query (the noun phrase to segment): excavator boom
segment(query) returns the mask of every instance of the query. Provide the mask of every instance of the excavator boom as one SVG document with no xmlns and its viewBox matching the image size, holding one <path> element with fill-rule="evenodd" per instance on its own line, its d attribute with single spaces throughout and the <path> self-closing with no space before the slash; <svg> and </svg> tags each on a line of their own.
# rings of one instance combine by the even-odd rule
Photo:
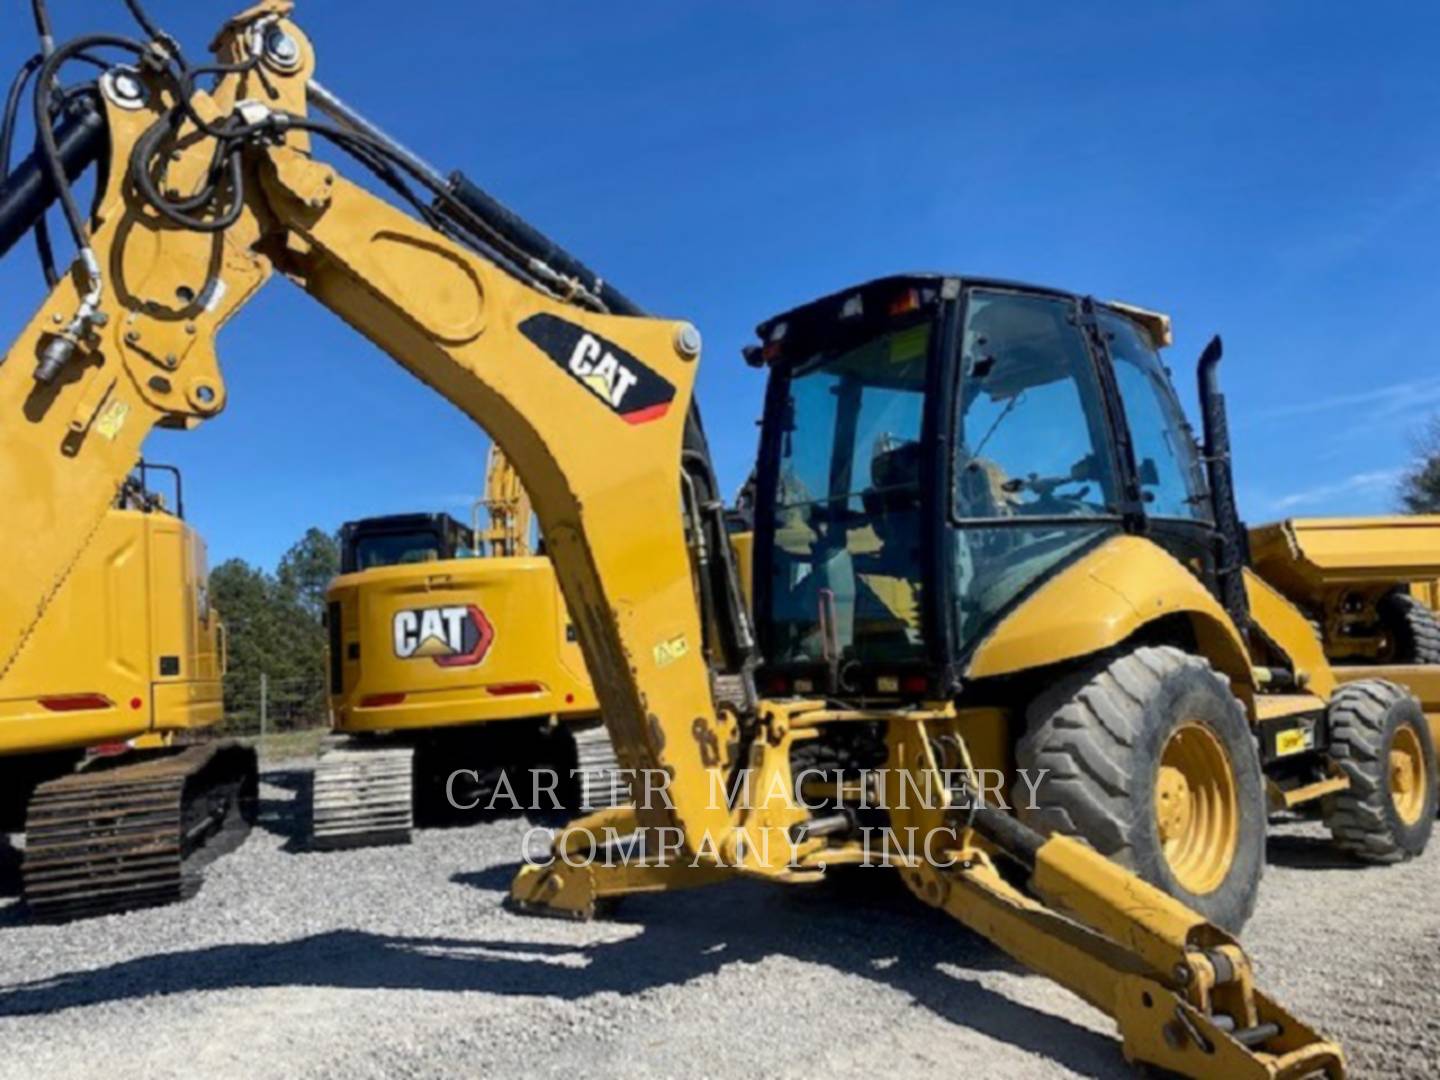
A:
<svg viewBox="0 0 1440 1080">
<path fill-rule="evenodd" d="M 0 501 L 23 527 L 7 531 L 0 600 L 0 678 L 92 533 L 152 427 L 195 427 L 224 408 L 226 393 L 214 348 L 215 333 L 278 270 L 477 421 L 503 450 L 530 494 L 622 767 L 663 781 L 663 796 L 601 814 L 613 828 L 679 834 L 684 858 L 665 865 L 533 869 L 515 882 L 516 900 L 554 910 L 592 908 L 596 895 L 699 883 L 736 873 L 782 881 L 812 881 L 824 872 L 804 813 L 791 806 L 736 807 L 716 797 L 739 764 L 788 782 L 790 747 L 820 722 L 883 721 L 890 732 L 892 766 L 906 775 L 933 771 L 929 735 L 944 713 L 827 714 L 824 702 L 741 702 L 716 710 L 711 665 L 748 677 L 748 636 L 717 494 L 692 397 L 701 341 L 688 322 L 645 317 L 628 300 L 461 177 L 444 181 L 314 85 L 315 53 L 281 1 L 267 0 L 230 21 L 214 42 L 220 80 L 208 94 L 166 48 L 140 44 L 136 65 L 101 82 L 109 167 L 90 224 L 68 213 L 82 255 L 10 348 L 0 372 Z M 1132 1057 L 1193 1075 L 1272 1076 L 1340 1072 L 1338 1051 L 1286 1016 L 1272 1033 L 1243 957 L 1230 940 L 1171 899 L 1069 840 L 977 834 L 981 817 L 967 817 L 949 868 L 914 862 L 907 880 L 922 896 L 1116 1015 Z M 402 193 L 405 179 L 428 188 L 435 201 L 402 213 L 310 154 L 315 137 L 327 138 Z M 981 873 L 995 848 L 1032 863 L 1032 899 Z M 1141 978 L 1152 1007 L 1123 1005 L 1118 994 L 1086 992 L 1092 981 Z M 63 163 L 42 130 L 46 172 L 66 203 Z M 340 124 L 311 118 L 306 99 L 325 102 Z"/>
<path fill-rule="evenodd" d="M 497 446 L 492 445 L 487 456 L 485 495 L 477 504 L 476 510 L 484 509 L 488 520 L 482 525 L 477 519 L 474 531 L 482 554 L 496 556 L 522 556 L 531 554 L 530 536 L 533 519 L 533 507 L 514 467 Z"/>
</svg>

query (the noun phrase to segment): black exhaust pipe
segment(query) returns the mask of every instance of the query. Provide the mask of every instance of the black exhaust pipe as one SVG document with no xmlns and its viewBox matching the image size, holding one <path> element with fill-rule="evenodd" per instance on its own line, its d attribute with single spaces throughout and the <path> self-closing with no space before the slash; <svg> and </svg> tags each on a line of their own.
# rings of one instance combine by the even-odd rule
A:
<svg viewBox="0 0 1440 1080">
<path fill-rule="evenodd" d="M 1223 340 L 1216 334 L 1205 347 L 1198 364 L 1198 386 L 1205 446 L 1204 450 L 1213 514 L 1217 530 L 1217 575 L 1222 602 L 1241 633 L 1248 637 L 1250 616 L 1243 572 L 1250 559 L 1248 534 L 1240 518 L 1234 489 L 1230 441 L 1224 396 L 1219 383 L 1218 370 L 1223 354 Z"/>
</svg>

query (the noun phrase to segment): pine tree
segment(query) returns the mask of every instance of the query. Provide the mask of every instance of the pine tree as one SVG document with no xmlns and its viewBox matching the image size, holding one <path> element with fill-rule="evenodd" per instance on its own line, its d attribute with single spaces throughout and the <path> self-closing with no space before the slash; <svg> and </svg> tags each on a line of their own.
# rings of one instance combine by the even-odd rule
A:
<svg viewBox="0 0 1440 1080">
<path fill-rule="evenodd" d="M 1410 513 L 1440 513 L 1440 416 L 1433 417 L 1424 433 L 1417 442 L 1415 463 L 1401 480 L 1400 497 L 1403 508 Z"/>
</svg>

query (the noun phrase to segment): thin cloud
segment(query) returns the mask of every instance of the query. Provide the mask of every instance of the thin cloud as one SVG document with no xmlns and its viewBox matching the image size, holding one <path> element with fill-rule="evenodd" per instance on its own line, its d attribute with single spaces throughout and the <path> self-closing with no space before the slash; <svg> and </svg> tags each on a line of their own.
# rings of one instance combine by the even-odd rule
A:
<svg viewBox="0 0 1440 1080">
<path fill-rule="evenodd" d="M 1281 255 L 1290 265 L 1311 272 L 1344 262 L 1363 251 L 1407 220 L 1420 215 L 1428 215 L 1428 206 L 1435 198 L 1440 169 L 1433 161 L 1415 170 L 1401 183 L 1369 200 L 1368 207 L 1352 215 L 1349 223 L 1338 227 L 1332 219 L 1325 220 L 1323 229 L 1298 241 Z"/>
<path fill-rule="evenodd" d="M 1338 481 L 1293 492 L 1269 501 L 1269 510 L 1276 512 L 1287 512 L 1296 508 L 1326 503 L 1339 497 L 1377 488 L 1393 489 L 1406 471 L 1400 467 L 1357 473 Z"/>
<path fill-rule="evenodd" d="M 1440 376 L 1431 376 L 1307 401 L 1295 402 L 1247 412 L 1243 418 L 1245 422 L 1311 415 L 1335 410 L 1367 406 L 1366 422 L 1390 419 L 1430 409 L 1440 404 Z"/>
</svg>

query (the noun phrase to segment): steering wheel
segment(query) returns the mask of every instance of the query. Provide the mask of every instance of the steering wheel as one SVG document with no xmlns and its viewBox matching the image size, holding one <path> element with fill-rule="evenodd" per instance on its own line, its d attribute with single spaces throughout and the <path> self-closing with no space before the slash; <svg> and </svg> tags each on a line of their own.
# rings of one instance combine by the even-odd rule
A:
<svg viewBox="0 0 1440 1080">
<path fill-rule="evenodd" d="M 1090 492 L 1089 478 L 1075 475 L 1043 477 L 1031 472 L 1029 476 L 1009 479 L 1002 484 L 1003 490 L 1012 495 L 1027 490 L 1034 493 L 1036 497 L 1029 507 L 1051 509 L 1059 513 L 1071 514 L 1087 509 L 1084 501 Z M 1056 495 L 1058 488 L 1071 484 L 1083 484 L 1079 491 L 1063 495 Z"/>
</svg>

